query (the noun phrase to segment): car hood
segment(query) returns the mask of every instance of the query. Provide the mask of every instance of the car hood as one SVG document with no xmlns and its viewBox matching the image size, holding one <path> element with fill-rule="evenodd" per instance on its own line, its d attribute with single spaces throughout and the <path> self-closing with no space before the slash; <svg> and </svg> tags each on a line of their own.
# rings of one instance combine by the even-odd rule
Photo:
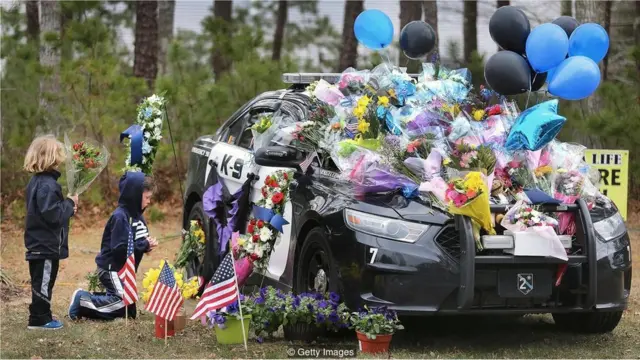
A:
<svg viewBox="0 0 640 360">
<path fill-rule="evenodd" d="M 367 194 L 359 199 L 357 208 L 363 211 L 389 217 L 398 217 L 410 221 L 432 224 L 444 224 L 452 219 L 452 216 L 445 211 L 434 206 L 426 199 L 419 197 L 408 199 L 398 192 L 387 193 Z"/>
</svg>

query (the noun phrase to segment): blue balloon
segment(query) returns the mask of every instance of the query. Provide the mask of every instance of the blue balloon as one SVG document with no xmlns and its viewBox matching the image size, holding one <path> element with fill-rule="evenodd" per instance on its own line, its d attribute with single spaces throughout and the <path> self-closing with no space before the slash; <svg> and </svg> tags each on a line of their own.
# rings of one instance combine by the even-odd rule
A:
<svg viewBox="0 0 640 360">
<path fill-rule="evenodd" d="M 529 35 L 526 42 L 526 56 L 532 68 L 538 73 L 543 73 L 559 65 L 566 57 L 569 47 L 569 40 L 565 31 L 558 25 L 550 23 L 545 23 L 533 29 Z"/>
<path fill-rule="evenodd" d="M 576 56 L 585 56 L 597 63 L 604 59 L 607 53 L 609 46 L 609 37 L 605 29 L 597 23 L 588 23 L 578 26 L 573 32 L 569 40 L 569 54 L 571 57 Z"/>
<path fill-rule="evenodd" d="M 516 120 L 508 136 L 504 147 L 509 151 L 524 150 L 536 151 L 542 148 L 557 136 L 566 121 L 566 118 L 557 114 L 558 103 L 558 99 L 553 99 L 534 106 L 521 113 Z"/>
<path fill-rule="evenodd" d="M 368 48 L 374 50 L 379 50 L 385 48 L 390 45 L 393 40 L 394 30 L 393 24 L 390 18 L 383 12 L 379 10 L 374 9 L 370 10 L 367 10 L 359 14 L 354 23 L 354 32 L 356 37 L 359 42 Z"/>
<path fill-rule="evenodd" d="M 554 67 L 547 72 L 547 76 L 546 81 L 548 83 L 550 83 L 552 79 L 555 75 L 556 69 L 557 71 L 557 67 Z"/>
<path fill-rule="evenodd" d="M 591 95 L 599 86 L 601 79 L 601 73 L 598 65 L 590 58 L 583 56 L 571 56 L 562 62 L 556 69 L 553 77 L 549 83 L 548 89 L 551 94 L 567 100 L 578 100 L 583 99 Z"/>
</svg>

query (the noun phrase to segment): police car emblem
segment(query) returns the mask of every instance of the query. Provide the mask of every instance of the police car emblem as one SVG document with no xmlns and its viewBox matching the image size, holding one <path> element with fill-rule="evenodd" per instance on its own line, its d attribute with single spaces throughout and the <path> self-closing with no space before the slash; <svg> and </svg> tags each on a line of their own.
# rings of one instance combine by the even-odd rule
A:
<svg viewBox="0 0 640 360">
<path fill-rule="evenodd" d="M 530 293 L 534 288 L 533 278 L 533 274 L 529 273 L 524 273 L 522 274 L 517 274 L 517 283 L 518 289 L 522 294 L 526 295 Z"/>
</svg>

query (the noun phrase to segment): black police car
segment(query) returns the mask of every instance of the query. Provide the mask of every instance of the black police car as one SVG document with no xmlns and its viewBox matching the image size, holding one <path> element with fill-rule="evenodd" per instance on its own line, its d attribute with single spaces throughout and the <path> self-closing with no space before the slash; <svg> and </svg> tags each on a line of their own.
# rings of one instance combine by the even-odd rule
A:
<svg viewBox="0 0 640 360">
<path fill-rule="evenodd" d="M 285 219 L 289 221 L 263 275 L 255 272 L 244 287 L 272 285 L 286 290 L 303 291 L 335 291 L 341 294 L 349 307 L 355 308 L 363 304 L 388 306 L 402 315 L 469 314 L 514 314 L 551 313 L 557 325 L 569 330 L 594 333 L 611 331 L 617 326 L 628 303 L 632 276 L 630 242 L 624 222 L 616 207 L 603 196 L 589 212 L 584 200 L 572 205 L 547 205 L 547 212 L 571 212 L 576 214 L 577 233 L 568 249 L 568 267 L 558 282 L 559 268 L 563 261 L 552 258 L 512 256 L 497 248 L 476 253 L 470 219 L 450 215 L 419 199 L 409 201 L 399 193 L 370 194 L 360 197 L 355 195 L 350 184 L 339 179 L 331 160 L 318 158 L 311 166 L 306 175 L 293 182 L 290 190 L 291 200 L 285 209 Z M 264 177 L 280 168 L 298 169 L 305 156 L 294 149 L 276 146 L 263 148 L 253 155 L 251 126 L 262 114 L 278 112 L 299 121 L 305 121 L 310 101 L 304 90 L 305 85 L 321 78 L 333 82 L 341 74 L 284 74 L 283 81 L 293 84 L 289 89 L 263 93 L 246 103 L 222 125 L 215 135 L 200 137 L 192 146 L 185 196 L 184 225 L 187 229 L 190 220 L 199 219 L 204 222 L 207 239 L 207 255 L 192 265 L 191 273 L 200 272 L 210 277 L 219 260 L 215 227 L 203 212 L 202 197 L 207 187 L 222 179 L 228 194 L 233 194 L 245 184 L 251 184 L 250 201 L 258 200 Z M 491 205 L 494 214 L 507 212 L 505 205 Z"/>
</svg>

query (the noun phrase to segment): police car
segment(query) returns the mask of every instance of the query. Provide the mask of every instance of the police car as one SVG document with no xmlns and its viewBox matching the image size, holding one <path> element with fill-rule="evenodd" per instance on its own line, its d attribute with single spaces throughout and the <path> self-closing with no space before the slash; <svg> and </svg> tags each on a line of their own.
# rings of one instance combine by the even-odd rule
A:
<svg viewBox="0 0 640 360">
<path fill-rule="evenodd" d="M 290 191 L 291 201 L 286 205 L 284 216 L 288 223 L 264 273 L 255 272 L 244 287 L 272 285 L 285 290 L 303 291 L 338 291 L 351 309 L 366 304 L 372 306 L 387 306 L 402 315 L 552 313 L 557 325 L 572 331 L 598 333 L 611 331 L 617 326 L 627 305 L 631 287 L 631 257 L 629 236 L 621 215 L 607 197 L 601 197 L 590 211 L 583 200 L 573 205 L 548 205 L 545 212 L 571 212 L 576 215 L 577 233 L 568 249 L 568 264 L 554 258 L 513 256 L 496 247 L 476 253 L 470 220 L 436 209 L 420 199 L 408 200 L 398 192 L 356 195 L 350 185 L 339 178 L 337 169 L 330 160 L 317 157 L 305 175 L 293 182 Z M 277 146 L 263 148 L 253 154 L 251 127 L 262 114 L 280 112 L 304 122 L 311 102 L 304 92 L 305 85 L 321 78 L 334 83 L 341 74 L 298 74 L 282 75 L 291 88 L 260 94 L 236 111 L 215 134 L 199 137 L 191 149 L 184 206 L 184 227 L 193 219 L 204 221 L 207 238 L 207 255 L 193 264 L 191 272 L 211 272 L 218 264 L 216 231 L 203 212 L 202 194 L 213 182 L 212 173 L 222 178 L 229 193 L 234 193 L 251 177 L 257 177 L 252 183 L 251 200 L 256 201 L 260 196 L 261 180 L 278 169 L 294 169 L 301 174 L 300 163 L 308 156 L 292 148 Z M 507 205 L 491 205 L 494 214 L 506 213 Z"/>
</svg>

